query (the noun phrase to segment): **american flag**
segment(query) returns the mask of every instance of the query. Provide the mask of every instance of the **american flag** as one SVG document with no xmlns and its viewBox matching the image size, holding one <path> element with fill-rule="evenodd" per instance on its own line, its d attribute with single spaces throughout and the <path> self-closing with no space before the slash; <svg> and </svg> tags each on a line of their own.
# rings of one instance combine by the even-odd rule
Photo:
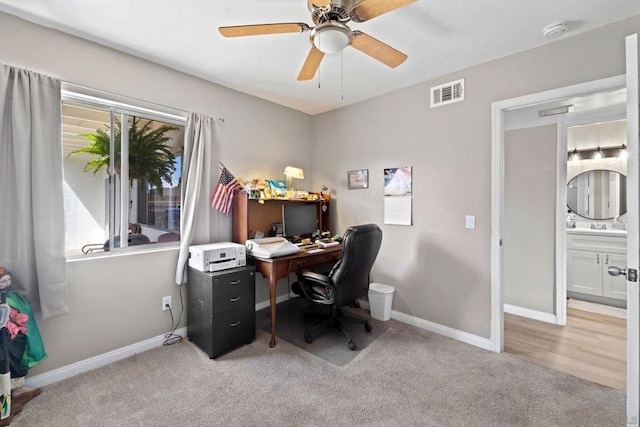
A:
<svg viewBox="0 0 640 427">
<path fill-rule="evenodd" d="M 231 209 L 231 204 L 233 197 L 233 191 L 241 186 L 235 177 L 224 167 L 223 168 L 218 183 L 217 183 L 211 198 L 211 206 L 228 216 Z"/>
</svg>

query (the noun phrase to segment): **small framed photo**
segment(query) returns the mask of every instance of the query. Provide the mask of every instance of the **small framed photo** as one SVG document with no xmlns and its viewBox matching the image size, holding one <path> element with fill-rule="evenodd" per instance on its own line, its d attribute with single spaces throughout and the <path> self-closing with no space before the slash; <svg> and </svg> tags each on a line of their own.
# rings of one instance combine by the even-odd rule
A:
<svg viewBox="0 0 640 427">
<path fill-rule="evenodd" d="M 347 172 L 348 178 L 348 189 L 364 189 L 368 188 L 368 169 L 361 170 L 355 170 Z"/>
</svg>

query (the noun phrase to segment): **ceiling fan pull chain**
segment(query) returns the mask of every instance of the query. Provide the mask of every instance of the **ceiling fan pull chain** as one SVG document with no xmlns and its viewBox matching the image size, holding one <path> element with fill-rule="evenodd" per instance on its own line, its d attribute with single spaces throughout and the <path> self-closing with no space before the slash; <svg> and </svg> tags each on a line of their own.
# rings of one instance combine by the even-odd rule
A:
<svg viewBox="0 0 640 427">
<path fill-rule="evenodd" d="M 341 100 L 345 99 L 344 98 L 343 83 L 344 75 L 343 71 L 344 65 L 344 51 L 341 51 Z"/>
</svg>

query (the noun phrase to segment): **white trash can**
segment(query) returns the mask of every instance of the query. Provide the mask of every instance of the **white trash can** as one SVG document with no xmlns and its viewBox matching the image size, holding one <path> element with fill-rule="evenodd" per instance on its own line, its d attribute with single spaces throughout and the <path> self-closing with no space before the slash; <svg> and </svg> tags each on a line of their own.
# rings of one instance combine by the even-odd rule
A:
<svg viewBox="0 0 640 427">
<path fill-rule="evenodd" d="M 377 283 L 370 283 L 369 287 L 368 296 L 370 308 L 370 313 L 372 318 L 385 321 L 391 319 L 391 311 L 394 291 L 395 291 L 394 287 L 388 285 Z"/>
</svg>

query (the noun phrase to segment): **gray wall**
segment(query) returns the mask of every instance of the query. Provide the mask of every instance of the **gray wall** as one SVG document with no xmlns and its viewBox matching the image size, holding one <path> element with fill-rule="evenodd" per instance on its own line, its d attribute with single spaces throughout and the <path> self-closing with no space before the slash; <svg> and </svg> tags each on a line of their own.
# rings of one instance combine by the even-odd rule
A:
<svg viewBox="0 0 640 427">
<path fill-rule="evenodd" d="M 558 184 L 557 169 L 557 145 L 558 125 L 549 125 L 505 132 L 505 177 L 503 247 L 503 303 L 551 314 L 555 313 L 554 306 L 555 274 L 556 192 Z"/>
<path fill-rule="evenodd" d="M 336 201 L 335 226 L 340 230 L 353 223 L 376 222 L 382 226 L 384 237 L 381 252 L 372 272 L 372 280 L 395 286 L 393 309 L 485 338 L 490 338 L 491 256 L 490 251 L 491 177 L 491 102 L 617 75 L 624 74 L 624 37 L 640 29 L 640 19 L 636 17 L 585 34 L 561 40 L 543 47 L 519 53 L 315 117 L 313 122 L 314 182 L 328 184 Z M 413 166 L 413 227 L 383 225 L 383 168 L 396 166 Z M 465 101 L 429 109 L 429 87 L 465 78 Z M 346 184 L 346 172 L 353 169 L 370 169 L 370 190 L 349 190 Z M 476 215 L 476 230 L 465 229 L 465 215 Z"/>
<path fill-rule="evenodd" d="M 208 196 L 219 176 L 218 160 L 222 160 L 232 173 L 245 179 L 261 177 L 283 178 L 282 171 L 290 163 L 310 171 L 311 132 L 311 116 L 186 75 L 132 56 L 0 13 L 0 39 L 7 41 L 0 44 L 0 62 L 28 69 L 59 78 L 67 82 L 175 108 L 225 118 L 224 123 L 215 128 L 215 145 L 207 148 L 209 171 L 208 186 L 203 193 Z M 166 333 L 170 327 L 169 313 L 161 311 L 161 297 L 171 294 L 175 307 L 179 307 L 178 288 L 173 282 L 178 250 L 174 250 L 125 256 L 111 256 L 68 263 L 69 314 L 39 322 L 49 357 L 41 364 L 30 371 L 31 376 Z M 205 201 L 201 206 L 205 219 L 199 223 L 196 243 L 230 240 L 231 232 L 230 219 L 213 211 Z M 259 276 L 257 280 L 257 301 L 268 300 L 268 283 Z M 313 183 L 310 172 L 307 178 L 298 185 L 309 189 Z M 185 326 L 185 315 L 181 326 Z"/>
</svg>

